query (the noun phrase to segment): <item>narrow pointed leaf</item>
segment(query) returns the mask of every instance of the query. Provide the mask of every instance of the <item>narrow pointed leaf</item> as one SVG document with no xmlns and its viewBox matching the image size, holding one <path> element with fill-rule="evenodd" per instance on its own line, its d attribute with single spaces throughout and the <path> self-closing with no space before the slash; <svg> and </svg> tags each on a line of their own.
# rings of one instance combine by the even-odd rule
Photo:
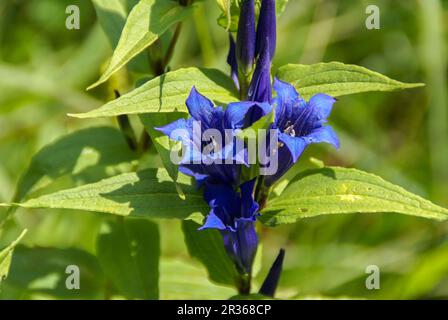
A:
<svg viewBox="0 0 448 320">
<path fill-rule="evenodd" d="M 202 94 L 213 99 L 215 103 L 222 105 L 231 102 L 237 101 L 237 97 L 236 89 L 231 79 L 219 70 L 199 68 L 184 68 L 164 74 L 149 81 L 139 87 L 115 100 L 108 103 L 99 108 L 89 112 L 80 114 L 71 114 L 71 116 L 79 118 L 109 117 L 125 114 L 137 114 L 159 112 L 188 112 L 185 102 L 193 85 Z"/>
<path fill-rule="evenodd" d="M 134 57 L 152 44 L 170 27 L 188 16 L 192 10 L 192 6 L 181 6 L 177 1 L 155 0 L 141 0 L 131 11 L 127 19 L 119 41 L 107 68 L 98 81 L 91 85 L 88 89 L 94 88 L 108 80 L 110 76 L 120 69 Z"/>
<path fill-rule="evenodd" d="M 378 91 L 392 91 L 418 87 L 425 85 L 418 83 L 404 83 L 389 78 L 383 75 L 360 66 L 344 64 L 339 62 L 331 62 L 329 63 L 321 63 L 309 65 L 290 64 L 280 67 L 277 73 L 277 77 L 282 80 L 291 83 L 304 98 L 308 99 L 312 96 L 318 93 L 324 93 L 335 97 L 363 92 Z"/>
<path fill-rule="evenodd" d="M 15 247 L 21 240 L 24 236 L 28 230 L 24 230 L 19 236 L 18 238 L 5 248 L 0 251 L 0 285 L 2 281 L 2 280 L 6 278 L 8 275 L 10 269 L 12 258 L 13 252 Z"/>
<path fill-rule="evenodd" d="M 295 177 L 281 195 L 269 201 L 260 219 L 264 223 L 271 226 L 288 223 L 293 223 L 302 218 L 312 217 L 327 214 L 374 213 L 397 213 L 438 220 L 444 220 L 448 218 L 448 210 L 407 191 L 401 187 L 392 184 L 375 175 L 353 169 L 334 167 L 328 167 L 323 169 L 309 170 Z"/>
<path fill-rule="evenodd" d="M 200 193 L 190 185 L 191 180 L 188 176 L 178 180 L 185 195 L 185 199 L 181 199 L 172 180 L 164 169 L 151 169 L 133 173 L 123 174 L 79 187 L 60 191 L 29 200 L 16 205 L 28 208 L 45 208 L 76 209 L 88 211 L 108 213 L 123 216 L 134 216 L 158 218 L 186 218 L 194 213 L 205 213 L 209 210 Z"/>
</svg>

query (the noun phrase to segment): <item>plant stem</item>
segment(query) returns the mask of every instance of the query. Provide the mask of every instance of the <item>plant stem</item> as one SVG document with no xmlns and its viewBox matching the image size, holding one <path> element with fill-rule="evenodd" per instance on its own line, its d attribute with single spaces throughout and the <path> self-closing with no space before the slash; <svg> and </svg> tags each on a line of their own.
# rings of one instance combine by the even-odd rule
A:
<svg viewBox="0 0 448 320">
<path fill-rule="evenodd" d="M 246 274 L 242 275 L 240 274 L 237 280 L 237 285 L 238 293 L 241 295 L 248 295 L 250 294 L 251 284 L 251 274 Z"/>
</svg>

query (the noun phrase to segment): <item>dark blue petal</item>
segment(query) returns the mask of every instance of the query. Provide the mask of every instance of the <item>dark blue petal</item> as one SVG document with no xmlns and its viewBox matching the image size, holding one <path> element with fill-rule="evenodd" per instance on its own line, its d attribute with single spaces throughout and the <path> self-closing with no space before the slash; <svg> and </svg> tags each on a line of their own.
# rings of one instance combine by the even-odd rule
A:
<svg viewBox="0 0 448 320">
<path fill-rule="evenodd" d="M 269 56 L 269 41 L 266 39 L 264 48 L 259 57 L 248 91 L 248 100 L 252 101 L 263 102 L 271 102 L 272 97 L 271 76 L 270 74 L 271 64 Z"/>
<path fill-rule="evenodd" d="M 316 94 L 310 99 L 308 103 L 308 107 L 312 108 L 314 113 L 317 115 L 318 119 L 327 119 L 329 116 L 331 112 L 333 105 L 336 101 L 334 98 L 328 95 L 324 94 Z"/>
<path fill-rule="evenodd" d="M 255 216 L 258 211 L 259 207 L 258 203 L 254 200 L 254 191 L 256 180 L 257 179 L 253 179 L 244 183 L 240 186 L 241 192 L 241 199 L 242 203 L 241 216 L 244 218 L 251 218 L 255 219 Z"/>
<path fill-rule="evenodd" d="M 191 121 L 188 119 L 179 119 L 175 121 L 162 127 L 153 128 L 161 132 L 169 137 L 173 140 L 181 141 L 185 142 L 192 141 L 193 137 L 192 138 Z"/>
<path fill-rule="evenodd" d="M 297 161 L 303 152 L 307 145 L 307 142 L 301 137 L 294 137 L 284 133 L 279 133 L 279 140 L 284 143 L 284 147 L 288 148 L 289 151 L 291 155 L 294 164 Z"/>
<path fill-rule="evenodd" d="M 279 281 L 281 275 L 284 258 L 285 254 L 285 250 L 281 249 L 278 255 L 270 269 L 270 270 L 264 282 L 263 283 L 259 293 L 269 297 L 274 297 Z"/>
<path fill-rule="evenodd" d="M 258 239 L 255 228 L 254 221 L 251 219 L 237 219 L 236 224 L 236 231 L 222 231 L 225 249 L 230 257 L 234 262 L 239 272 L 245 274 L 250 273 L 252 268 L 253 262 L 255 257 L 258 244 Z"/>
<path fill-rule="evenodd" d="M 237 129 L 243 129 L 248 127 L 258 120 L 262 117 L 270 112 L 272 108 L 268 103 L 256 103 L 248 101 L 246 102 L 240 102 L 230 103 L 227 108 L 225 112 L 224 119 L 226 128 Z"/>
<path fill-rule="evenodd" d="M 231 34 L 229 32 L 229 49 L 227 58 L 227 62 L 231 68 L 231 77 L 235 84 L 235 85 L 239 91 L 238 69 L 238 65 L 236 56 L 235 43 Z"/>
<path fill-rule="evenodd" d="M 256 55 L 261 54 L 265 45 L 266 39 L 269 43 L 269 50 L 270 60 L 272 60 L 274 56 L 276 47 L 276 9 L 275 0 L 262 0 L 257 28 L 256 41 Z"/>
<path fill-rule="evenodd" d="M 287 147 L 284 146 L 278 149 L 278 165 L 277 172 L 274 174 L 265 176 L 265 182 L 266 186 L 271 186 L 283 176 L 294 164 L 293 159 L 291 153 Z"/>
<path fill-rule="evenodd" d="M 186 101 L 186 104 L 190 114 L 194 119 L 201 122 L 201 124 L 207 128 L 211 127 L 211 125 L 215 119 L 214 120 L 215 111 L 212 102 L 197 91 L 195 87 L 193 87 Z"/>
<path fill-rule="evenodd" d="M 308 144 L 315 143 L 327 143 L 331 144 L 336 148 L 338 149 L 340 147 L 340 143 L 336 133 L 334 131 L 331 126 L 324 126 L 314 130 L 309 134 L 308 135 L 303 137 L 303 138 Z"/>
<path fill-rule="evenodd" d="M 245 74 L 252 69 L 252 67 L 255 55 L 255 43 L 256 39 L 255 26 L 255 11 L 254 0 L 243 0 L 241 4 L 240 14 L 238 27 L 236 49 L 236 53 L 238 64 Z"/>
</svg>

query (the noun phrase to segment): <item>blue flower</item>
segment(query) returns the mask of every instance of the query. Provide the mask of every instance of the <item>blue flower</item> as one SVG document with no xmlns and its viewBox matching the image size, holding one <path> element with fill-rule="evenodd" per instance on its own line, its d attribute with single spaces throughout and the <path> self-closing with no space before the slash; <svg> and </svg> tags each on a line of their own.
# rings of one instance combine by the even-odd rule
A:
<svg viewBox="0 0 448 320">
<path fill-rule="evenodd" d="M 270 42 L 267 37 L 264 43 L 264 47 L 258 59 L 256 66 L 248 91 L 248 100 L 252 101 L 265 102 L 271 102 L 272 97 L 271 76 L 271 63 L 269 55 Z"/>
<path fill-rule="evenodd" d="M 272 60 L 274 56 L 276 47 L 276 9 L 275 0 L 262 0 L 258 22 L 256 34 L 256 50 L 255 54 L 256 56 L 260 55 L 264 49 L 266 40 L 269 42 L 269 48 L 270 60 Z"/>
<path fill-rule="evenodd" d="M 336 134 L 330 126 L 325 125 L 336 100 L 331 96 L 323 94 L 316 94 L 307 102 L 301 98 L 292 85 L 275 79 L 274 84 L 274 89 L 277 94 L 273 101 L 275 109 L 275 121 L 272 128 L 278 130 L 279 143 L 278 150 L 278 169 L 276 174 L 264 177 L 266 184 L 270 185 L 280 178 L 299 158 L 308 145 L 316 143 L 328 143 L 339 149 L 339 140 Z"/>
<path fill-rule="evenodd" d="M 255 179 L 244 183 L 240 187 L 240 192 L 236 191 L 229 185 L 215 184 L 207 184 L 205 189 L 204 196 L 205 200 L 209 203 L 211 210 L 206 219 L 205 224 L 199 229 L 218 229 L 222 234 L 226 251 L 235 264 L 238 270 L 242 274 L 250 274 L 258 244 L 258 239 L 254 225 L 259 208 L 258 204 L 254 201 L 253 194 L 255 183 Z"/>
<path fill-rule="evenodd" d="M 211 101 L 202 95 L 193 87 L 186 102 L 191 117 L 187 119 L 180 119 L 157 129 L 174 140 L 181 141 L 184 146 L 184 153 L 178 169 L 183 173 L 195 178 L 200 186 L 205 182 L 220 184 L 225 184 L 236 187 L 240 184 L 241 165 L 247 165 L 247 156 L 246 149 L 238 150 L 234 130 L 246 128 L 259 119 L 267 112 L 270 107 L 267 103 L 243 102 L 230 103 L 224 112 L 221 106 L 215 107 Z M 205 142 L 202 135 L 209 129 L 214 130 L 219 137 L 208 137 Z M 217 144 L 209 154 L 204 152 L 207 146 Z M 251 109 L 251 116 L 244 117 L 240 114 Z"/>
<path fill-rule="evenodd" d="M 292 85 L 275 79 L 274 84 L 274 89 L 277 95 L 273 100 L 269 108 L 264 107 L 260 109 L 263 114 L 257 114 L 258 118 L 269 113 L 274 107 L 275 113 L 275 120 L 270 129 L 277 130 L 278 138 L 277 142 L 270 141 L 269 143 L 277 143 L 276 147 L 278 154 L 278 169 L 275 174 L 266 176 L 265 181 L 266 185 L 271 185 L 287 172 L 291 167 L 299 158 L 307 146 L 311 144 L 325 142 L 339 148 L 339 141 L 337 135 L 330 126 L 325 125 L 336 100 L 332 97 L 324 94 L 316 94 L 307 102 L 301 98 Z M 235 114 L 233 118 L 234 122 L 248 117 L 254 113 L 253 109 L 248 108 Z M 257 106 L 266 104 L 264 103 L 258 103 Z"/>
<path fill-rule="evenodd" d="M 252 66 L 254 61 L 255 53 L 256 38 L 255 23 L 255 9 L 254 0 L 243 0 L 241 4 L 240 14 L 239 19 L 236 46 L 236 55 L 238 64 L 242 71 L 246 74 L 252 70 Z"/>
</svg>

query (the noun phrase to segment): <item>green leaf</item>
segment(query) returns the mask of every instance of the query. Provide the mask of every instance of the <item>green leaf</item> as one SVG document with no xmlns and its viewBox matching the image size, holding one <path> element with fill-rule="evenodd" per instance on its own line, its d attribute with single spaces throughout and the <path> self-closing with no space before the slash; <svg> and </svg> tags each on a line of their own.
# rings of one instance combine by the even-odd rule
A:
<svg viewBox="0 0 448 320">
<path fill-rule="evenodd" d="M 60 191 L 29 200 L 15 205 L 27 208 L 48 208 L 71 209 L 108 213 L 123 216 L 135 216 L 157 218 L 178 218 L 183 219 L 194 213 L 206 213 L 209 209 L 202 196 L 191 183 L 191 178 L 182 175 L 178 182 L 185 194 L 185 199 L 181 199 L 172 180 L 164 169 L 149 169 L 133 173 L 127 173 L 75 188 Z"/>
<path fill-rule="evenodd" d="M 173 181 L 177 181 L 178 173 L 178 166 L 174 164 L 171 160 L 170 155 L 172 151 L 180 142 L 173 141 L 167 136 L 154 128 L 160 127 L 170 123 L 180 118 L 184 114 L 174 113 L 153 113 L 151 114 L 144 114 L 140 115 L 140 119 L 143 124 L 146 131 L 150 136 L 159 155 L 165 168 Z M 181 196 L 183 194 L 179 186 L 179 192 Z"/>
<path fill-rule="evenodd" d="M 10 274 L 3 284 L 0 294 L 1 299 L 86 299 L 105 299 L 104 290 L 105 286 L 103 273 L 97 261 L 96 257 L 82 250 L 72 248 L 68 249 L 63 249 L 34 247 L 30 248 L 22 246 L 16 246 L 12 260 Z M 70 265 L 79 267 L 79 277 L 80 288 L 76 290 L 69 290 L 66 286 L 66 281 L 70 274 L 65 272 Z"/>
<path fill-rule="evenodd" d="M 5 248 L 4 249 L 0 251 L 0 283 L 1 285 L 3 279 L 5 279 L 8 275 L 10 268 L 14 249 L 19 242 L 21 241 L 25 234 L 26 234 L 27 230 L 26 229 L 21 232 L 18 238 Z"/>
<path fill-rule="evenodd" d="M 114 49 L 119 42 L 120 36 L 125 25 L 126 18 L 133 7 L 137 4 L 139 0 L 92 0 L 94 5 L 98 20 Z"/>
<path fill-rule="evenodd" d="M 166 259 L 161 261 L 160 272 L 160 298 L 163 300 L 189 299 L 200 300 L 208 300 L 212 299 L 219 300 L 223 300 L 236 294 L 236 290 L 228 287 L 215 285 L 208 280 L 207 277 L 206 272 L 202 266 L 198 265 L 192 265 L 180 260 L 168 260 Z"/>
<path fill-rule="evenodd" d="M 105 224 L 103 230 L 98 239 L 97 246 L 97 253 L 100 264 L 109 278 L 118 290 L 120 294 L 130 299 L 158 299 L 159 293 L 158 285 L 159 277 L 160 240 L 158 226 L 156 223 L 147 220 L 139 219 L 118 219 L 114 222 L 110 221 Z"/>
<path fill-rule="evenodd" d="M 363 92 L 376 91 L 391 91 L 419 87 L 425 85 L 420 83 L 411 83 L 413 84 L 404 83 L 391 79 L 381 74 L 356 65 L 350 65 L 337 62 L 332 62 L 328 63 L 321 63 L 310 65 L 289 64 L 279 68 L 277 75 L 279 79 L 292 84 L 297 90 L 301 96 L 307 99 L 318 93 L 324 93 L 335 97 Z"/>
<path fill-rule="evenodd" d="M 136 154 L 130 150 L 121 132 L 117 129 L 110 127 L 95 127 L 81 130 L 71 133 L 44 147 L 38 153 L 34 155 L 28 168 L 25 173 L 21 177 L 16 190 L 13 202 L 19 202 L 30 192 L 39 187 L 46 185 L 55 180 L 65 175 L 69 175 L 74 182 L 79 181 L 83 183 L 88 182 L 95 178 L 99 179 L 106 176 L 109 169 L 136 159 Z"/>
<path fill-rule="evenodd" d="M 86 113 L 76 114 L 71 114 L 71 116 L 79 118 L 88 118 L 118 116 L 124 114 L 137 114 L 163 112 L 188 112 L 185 102 L 193 86 L 202 94 L 210 98 L 218 104 L 228 104 L 226 103 L 237 101 L 237 97 L 236 89 L 231 79 L 226 75 L 220 71 L 215 69 L 195 68 L 184 68 L 164 74 L 149 81 L 139 87 L 115 100 L 110 102 L 95 110 Z"/>
<path fill-rule="evenodd" d="M 200 261 L 207 269 L 210 280 L 223 284 L 234 285 L 236 273 L 234 266 L 224 249 L 223 240 L 218 230 L 208 229 L 199 231 L 198 229 L 201 225 L 195 222 L 188 220 L 184 220 L 182 223 L 182 227 L 184 234 L 184 238 L 190 255 Z"/>
<path fill-rule="evenodd" d="M 294 178 L 281 195 L 269 201 L 260 219 L 264 223 L 271 226 L 288 223 L 293 223 L 303 218 L 327 214 L 370 213 L 398 213 L 415 216 L 439 220 L 445 220 L 448 216 L 448 210 L 388 182 L 377 176 L 354 169 L 334 167 L 328 167 L 322 169 L 308 170 Z"/>
<path fill-rule="evenodd" d="M 192 12 L 192 6 L 181 6 L 177 1 L 155 0 L 141 0 L 132 10 L 129 15 L 116 48 L 106 70 L 97 82 L 91 85 L 88 89 L 94 88 L 108 80 L 110 76 L 120 69 L 134 57 L 144 50 L 157 40 L 168 28 L 184 19 Z"/>
</svg>

